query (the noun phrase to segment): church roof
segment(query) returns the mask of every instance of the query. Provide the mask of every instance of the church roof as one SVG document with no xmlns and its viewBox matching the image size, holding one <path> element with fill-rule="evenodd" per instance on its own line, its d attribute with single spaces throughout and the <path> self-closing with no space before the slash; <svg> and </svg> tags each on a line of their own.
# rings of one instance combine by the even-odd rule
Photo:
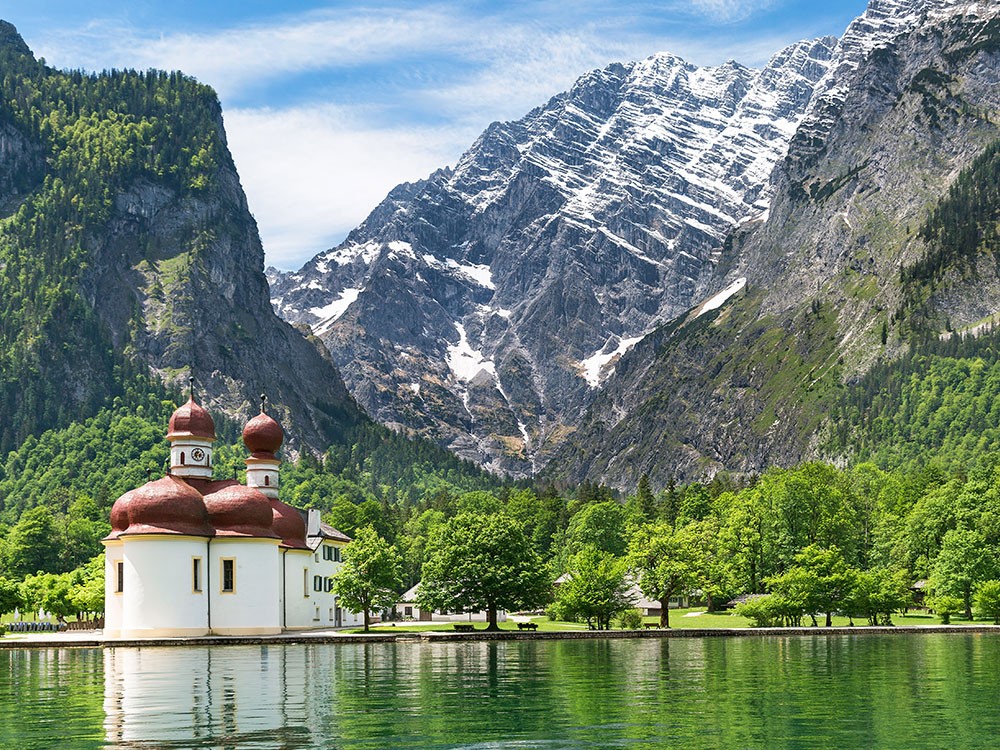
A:
<svg viewBox="0 0 1000 750">
<path fill-rule="evenodd" d="M 244 445 L 257 458 L 273 458 L 275 453 L 279 450 L 283 442 L 284 434 L 280 424 L 268 415 L 262 411 L 247 423 L 242 434 Z"/>
<path fill-rule="evenodd" d="M 306 524 L 299 510 L 278 500 L 271 500 L 258 489 L 244 485 L 235 480 L 216 480 L 169 474 L 126 493 L 117 499 L 111 511 L 112 532 L 105 540 L 111 540 L 123 536 L 143 534 L 167 534 L 209 537 L 244 537 L 280 539 L 283 546 L 294 549 L 309 549 L 306 543 Z M 194 436 L 215 441 L 214 421 L 208 411 L 198 404 L 192 395 L 188 402 L 177 409 L 170 418 L 167 440 Z M 273 458 L 283 440 L 283 432 L 278 422 L 263 412 L 251 419 L 244 430 L 244 440 L 249 450 L 259 457 Z M 326 538 L 349 541 L 348 537 L 323 523 L 322 529 Z"/>
<path fill-rule="evenodd" d="M 186 437 L 194 437 L 212 440 L 216 440 L 214 421 L 208 411 L 196 402 L 192 394 L 187 403 L 175 410 L 169 421 L 167 437 L 168 440 Z"/>
</svg>

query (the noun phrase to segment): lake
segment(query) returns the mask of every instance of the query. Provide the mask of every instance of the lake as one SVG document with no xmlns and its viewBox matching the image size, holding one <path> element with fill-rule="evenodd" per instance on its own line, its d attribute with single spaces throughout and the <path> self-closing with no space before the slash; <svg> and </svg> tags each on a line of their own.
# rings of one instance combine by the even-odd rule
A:
<svg viewBox="0 0 1000 750">
<path fill-rule="evenodd" d="M 936 634 L 932 635 L 706 638 L 371 644 L 298 644 L 261 646 L 18 650 L 0 650 L 0 748 L 25 748 L 338 748 L 547 748 L 981 748 L 995 745 L 1000 734 L 1000 634 Z"/>
</svg>

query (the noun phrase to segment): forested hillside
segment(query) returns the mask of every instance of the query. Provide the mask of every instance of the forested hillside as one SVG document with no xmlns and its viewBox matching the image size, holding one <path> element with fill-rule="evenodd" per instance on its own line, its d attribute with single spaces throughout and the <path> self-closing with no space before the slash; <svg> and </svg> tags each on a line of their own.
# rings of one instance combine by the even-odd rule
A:
<svg viewBox="0 0 1000 750">
<path fill-rule="evenodd" d="M 109 71 L 99 74 L 54 70 L 35 58 L 10 24 L 0 21 L 0 300 L 0 402 L 7 418 L 0 428 L 0 452 L 18 447 L 27 437 L 90 418 L 120 398 L 135 408 L 143 401 L 135 383 L 146 378 L 152 393 L 160 382 L 178 385 L 194 374 L 206 401 L 231 415 L 246 417 L 261 390 L 280 406 L 296 446 L 320 451 L 364 420 L 324 350 L 275 317 L 269 305 L 260 241 L 226 143 L 219 102 L 212 89 L 178 72 Z"/>
<path fill-rule="evenodd" d="M 185 194 L 210 189 L 213 166 L 229 159 L 214 125 L 215 97 L 213 91 L 180 74 L 120 72 L 99 75 L 55 72 L 33 58 L 9 23 L 0 26 L 0 70 L 2 74 L 0 130 L 5 137 L 7 156 L 20 144 L 24 152 L 4 171 L 0 236 L 0 359 L 0 403 L 7 418 L 0 434 L 0 450 L 7 451 L 41 431 L 95 413 L 112 398 L 133 395 L 124 388 L 142 369 L 118 347 L 90 301 L 84 299 L 84 281 L 91 261 L 84 234 L 110 220 L 115 198 L 129 181 L 142 177 L 166 181 Z"/>
</svg>

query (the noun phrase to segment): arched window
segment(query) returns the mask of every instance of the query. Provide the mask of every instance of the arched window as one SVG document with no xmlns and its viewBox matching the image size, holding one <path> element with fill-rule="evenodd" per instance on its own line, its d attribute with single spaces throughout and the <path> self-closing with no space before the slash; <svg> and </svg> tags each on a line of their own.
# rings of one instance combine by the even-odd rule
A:
<svg viewBox="0 0 1000 750">
<path fill-rule="evenodd" d="M 185 465 L 185 452 L 182 451 L 180 454 L 180 465 Z"/>
<path fill-rule="evenodd" d="M 264 480 L 264 484 L 265 486 L 269 486 L 269 476 L 267 475 L 265 475 Z"/>
</svg>

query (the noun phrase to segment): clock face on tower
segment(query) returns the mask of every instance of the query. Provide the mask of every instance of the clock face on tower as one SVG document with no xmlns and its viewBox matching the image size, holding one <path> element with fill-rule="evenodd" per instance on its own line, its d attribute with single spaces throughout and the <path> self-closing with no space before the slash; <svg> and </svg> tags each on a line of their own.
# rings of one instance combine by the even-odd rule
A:
<svg viewBox="0 0 1000 750">
<path fill-rule="evenodd" d="M 196 448 L 191 451 L 191 458 L 193 461 L 200 462 L 204 460 L 205 456 L 205 452 L 200 448 Z"/>
</svg>

